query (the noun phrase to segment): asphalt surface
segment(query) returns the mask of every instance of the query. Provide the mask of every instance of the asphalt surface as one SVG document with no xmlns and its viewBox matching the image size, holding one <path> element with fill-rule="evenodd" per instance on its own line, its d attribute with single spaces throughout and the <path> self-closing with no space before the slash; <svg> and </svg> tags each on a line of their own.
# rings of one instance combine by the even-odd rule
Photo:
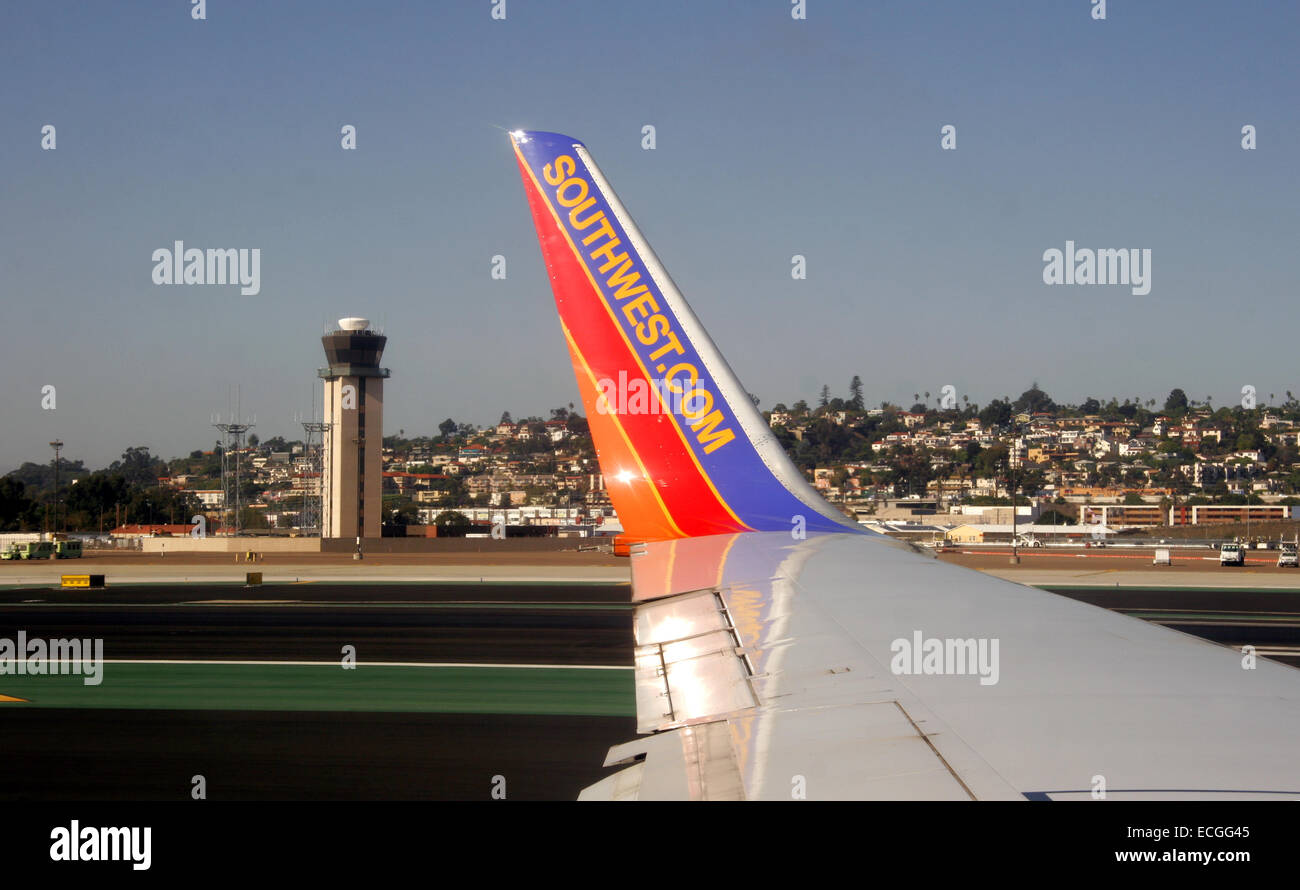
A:
<svg viewBox="0 0 1300 890">
<path fill-rule="evenodd" d="M 45 588 L 0 590 L 0 637 L 13 639 L 20 628 L 31 638 L 103 638 L 106 659 L 339 660 L 343 645 L 352 645 L 360 661 L 631 665 L 632 655 L 628 585 L 490 585 L 302 584 L 238 586 L 168 584 L 117 586 L 101 590 Z"/>
<path fill-rule="evenodd" d="M 62 604 L 143 605 L 223 603 L 250 605 L 283 602 L 320 605 L 402 603 L 592 603 L 623 604 L 630 603 L 630 585 L 626 583 L 570 584 L 463 583 L 373 582 L 338 583 L 271 583 L 247 586 L 239 583 L 179 582 L 136 584 L 111 584 L 104 588 L 61 588 L 57 583 L 0 588 L 0 606 L 37 603 Z"/>
<path fill-rule="evenodd" d="M 1117 611 L 1238 649 L 1248 645 L 1255 647 L 1260 655 L 1300 668 L 1300 591 L 1235 589 L 1173 588 L 1043 587 L 1048 590 L 1077 600 Z"/>
<path fill-rule="evenodd" d="M 0 733 L 0 800 L 187 800 L 196 774 L 204 777 L 209 799 L 272 800 L 489 799 L 495 775 L 505 777 L 506 799 L 571 799 L 610 772 L 601 766 L 609 746 L 635 738 L 630 593 L 628 585 L 314 583 L 261 585 L 161 584 L 90 590 L 37 587 L 0 590 L 0 637 L 103 638 L 106 683 L 84 687 L 81 677 L 0 677 L 0 691 L 28 701 L 0 703 L 5 732 Z M 1234 646 L 1256 645 L 1261 655 L 1300 666 L 1300 592 L 1290 590 L 1060 588 L 1056 592 Z M 354 645 L 361 670 L 338 670 L 340 650 Z M 111 662 L 160 661 L 167 664 L 117 664 Z"/>
<path fill-rule="evenodd" d="M 188 800 L 194 775 L 204 776 L 209 800 L 488 800 L 495 776 L 504 776 L 506 799 L 569 799 L 610 772 L 602 766 L 608 747 L 636 737 L 630 666 L 633 648 L 628 585 L 400 584 L 227 586 L 209 584 L 117 586 L 104 590 L 33 588 L 0 590 L 0 638 L 98 638 L 104 640 L 104 683 L 84 686 L 81 677 L 0 677 L 0 691 L 27 701 L 0 703 L 5 732 L 0 733 L 0 800 Z M 358 671 L 338 669 L 344 645 L 355 646 Z M 112 664 L 139 659 L 185 664 Z"/>
<path fill-rule="evenodd" d="M 364 662 L 506 663 L 631 665 L 633 647 L 628 610 L 484 606 L 406 607 L 163 606 L 128 610 L 121 607 L 69 606 L 52 608 L 34 607 L 0 607 L 0 637 L 14 639 L 18 630 L 26 630 L 27 637 L 103 639 L 106 659 L 338 661 L 345 646 L 352 646 L 357 660 Z"/>
<path fill-rule="evenodd" d="M 494 776 L 504 776 L 506 800 L 574 800 L 581 789 L 611 772 L 601 766 L 609 745 L 636 737 L 635 718 L 387 713 L 30 709 L 5 712 L 0 740 L 0 799 L 7 801 L 142 800 L 190 800 L 195 776 L 203 776 L 208 800 L 491 800 Z"/>
</svg>

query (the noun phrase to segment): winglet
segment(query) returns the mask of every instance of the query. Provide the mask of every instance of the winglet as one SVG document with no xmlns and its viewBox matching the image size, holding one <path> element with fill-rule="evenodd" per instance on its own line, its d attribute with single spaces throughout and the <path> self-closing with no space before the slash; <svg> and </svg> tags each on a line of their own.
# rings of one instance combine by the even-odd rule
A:
<svg viewBox="0 0 1300 890">
<path fill-rule="evenodd" d="M 863 530 L 824 501 L 795 468 L 581 142 L 557 133 L 517 130 L 510 133 L 607 489 L 628 537 L 643 541 L 748 531 L 859 531 Z"/>
</svg>

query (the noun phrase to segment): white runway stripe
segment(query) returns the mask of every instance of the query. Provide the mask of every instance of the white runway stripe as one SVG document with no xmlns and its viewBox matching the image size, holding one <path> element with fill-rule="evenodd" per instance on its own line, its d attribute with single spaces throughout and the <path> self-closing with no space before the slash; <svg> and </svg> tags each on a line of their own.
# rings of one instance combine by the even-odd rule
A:
<svg viewBox="0 0 1300 890">
<path fill-rule="evenodd" d="M 358 661 L 355 666 L 464 668 L 475 667 L 498 668 L 535 669 L 628 670 L 634 670 L 633 666 L 589 665 L 577 664 L 516 664 L 463 662 L 449 663 L 393 662 L 366 662 Z M 103 664 L 209 665 L 262 665 L 321 666 L 342 667 L 341 661 L 260 661 L 238 660 L 174 660 L 104 659 Z"/>
</svg>

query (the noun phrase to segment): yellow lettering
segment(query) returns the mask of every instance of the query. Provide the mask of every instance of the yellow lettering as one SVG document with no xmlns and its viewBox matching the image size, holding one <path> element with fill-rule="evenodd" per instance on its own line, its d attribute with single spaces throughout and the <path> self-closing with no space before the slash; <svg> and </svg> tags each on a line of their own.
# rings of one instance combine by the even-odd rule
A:
<svg viewBox="0 0 1300 890">
<path fill-rule="evenodd" d="M 581 206 L 573 208 L 569 214 L 569 221 L 576 229 L 581 230 L 586 228 L 590 225 L 597 219 L 604 218 L 603 211 L 599 210 L 588 216 L 586 220 L 579 221 L 577 216 L 595 203 L 596 199 L 594 196 L 590 196 Z"/>
<path fill-rule="evenodd" d="M 716 430 L 717 426 L 723 419 L 721 412 L 716 410 L 691 425 L 691 429 L 697 432 L 697 441 L 703 446 L 706 454 L 711 453 L 734 439 L 734 433 L 730 429 Z"/>
<path fill-rule="evenodd" d="M 644 345 L 653 345 L 661 336 L 670 332 L 670 324 L 667 318 L 662 314 L 651 316 L 647 322 L 637 325 L 636 330 L 637 339 Z"/>
<path fill-rule="evenodd" d="M 680 394 L 695 386 L 698 381 L 698 371 L 694 366 L 688 363 L 680 363 L 670 368 L 665 376 L 666 388 L 672 392 Z M 690 384 L 684 386 L 676 383 L 677 372 L 684 368 Z"/>
<path fill-rule="evenodd" d="M 603 274 L 628 259 L 627 253 L 612 255 L 611 251 L 621 243 L 619 239 L 615 238 L 591 252 L 590 256 L 593 261 L 603 255 L 607 261 L 598 267 L 598 271 Z"/>
<path fill-rule="evenodd" d="M 684 354 L 684 350 L 675 332 L 669 331 L 666 334 L 668 342 L 653 353 L 650 354 L 649 359 L 654 362 L 670 351 L 674 351 L 679 355 Z"/>
<path fill-rule="evenodd" d="M 615 296 L 620 301 L 648 290 L 644 284 L 637 287 L 632 287 L 639 279 L 639 272 L 634 271 L 629 275 L 624 275 L 632 266 L 632 261 L 628 258 L 619 269 L 610 275 L 606 282 L 608 287 L 615 290 Z"/>
<path fill-rule="evenodd" d="M 561 205 L 568 207 L 572 207 L 586 199 L 588 196 L 588 186 L 586 181 L 580 178 L 575 177 L 567 180 L 557 189 L 557 199 Z M 579 188 L 579 194 L 571 200 L 566 199 L 566 191 L 571 186 L 576 184 Z"/>
<path fill-rule="evenodd" d="M 623 313 L 629 324 L 636 324 L 636 319 L 633 315 L 638 315 L 642 318 L 648 317 L 652 312 L 657 312 L 659 308 L 653 297 L 649 292 L 645 292 L 623 306 Z"/>
<path fill-rule="evenodd" d="M 682 413 L 688 420 L 696 420 L 708 414 L 713 408 L 713 397 L 709 391 L 697 388 L 687 393 L 682 401 Z M 696 399 L 702 400 L 703 406 L 693 410 L 687 407 Z"/>
<path fill-rule="evenodd" d="M 555 161 L 555 176 L 552 175 L 552 165 L 546 165 L 543 170 L 545 180 L 554 187 L 559 184 L 574 173 L 576 169 L 576 164 L 573 157 L 568 155 L 562 155 Z M 567 171 L 563 169 L 567 166 Z"/>
<path fill-rule="evenodd" d="M 608 218 L 601 212 L 601 225 L 595 230 L 583 239 L 583 244 L 588 247 L 603 234 L 609 237 L 614 237 L 614 233 L 610 225 Z"/>
</svg>

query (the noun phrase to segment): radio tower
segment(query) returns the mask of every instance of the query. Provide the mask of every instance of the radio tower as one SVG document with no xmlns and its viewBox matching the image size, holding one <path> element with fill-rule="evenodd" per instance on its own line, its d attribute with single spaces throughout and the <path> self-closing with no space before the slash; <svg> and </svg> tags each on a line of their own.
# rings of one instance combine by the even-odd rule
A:
<svg viewBox="0 0 1300 890">
<path fill-rule="evenodd" d="M 227 524 L 227 528 L 232 528 L 235 536 L 240 534 L 240 457 L 243 446 L 245 434 L 256 424 L 239 421 L 238 394 L 232 422 L 224 422 L 213 421 L 212 425 L 222 433 L 222 472 L 223 514 L 233 506 L 233 521 Z M 231 453 L 233 448 L 234 455 L 232 468 Z"/>
<path fill-rule="evenodd" d="M 323 534 L 322 529 L 328 527 L 328 516 L 324 515 L 325 502 L 323 496 L 323 486 L 327 471 L 323 465 L 323 458 L 325 454 L 324 441 L 333 424 L 314 421 L 301 421 L 305 436 L 304 450 L 307 461 L 307 472 L 315 474 L 315 481 L 310 493 L 304 493 L 303 514 L 300 524 L 304 531 L 312 530 L 319 535 Z"/>
</svg>

